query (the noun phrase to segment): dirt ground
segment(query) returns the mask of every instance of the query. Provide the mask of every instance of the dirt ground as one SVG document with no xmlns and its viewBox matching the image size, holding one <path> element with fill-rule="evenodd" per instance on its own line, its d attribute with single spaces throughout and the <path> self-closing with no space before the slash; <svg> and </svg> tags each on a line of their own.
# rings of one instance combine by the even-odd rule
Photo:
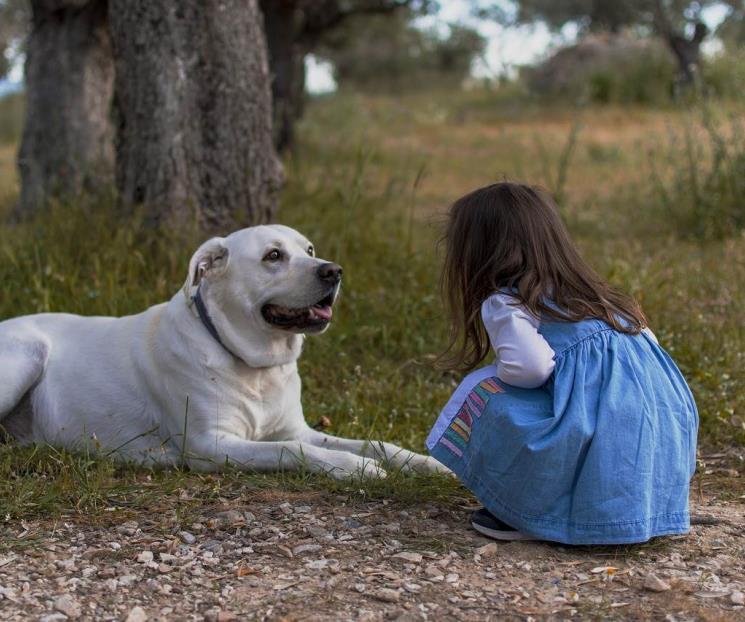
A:
<svg viewBox="0 0 745 622">
<path fill-rule="evenodd" d="M 689 536 L 664 538 L 636 547 L 569 547 L 544 543 L 494 543 L 466 528 L 469 507 L 438 507 L 431 504 L 408 505 L 384 500 L 349 502 L 346 497 L 320 492 L 305 493 L 261 492 L 245 503 L 227 499 L 184 516 L 177 509 L 155 508 L 151 514 L 134 516 L 116 508 L 96 518 L 54 521 L 5 521 L 0 528 L 0 618 L 5 621 L 123 620 L 205 620 L 209 622 L 239 620 L 313 621 L 330 620 L 636 620 L 745 620 L 745 492 L 738 470 L 709 468 L 709 479 L 695 481 L 691 507 L 695 523 Z"/>
</svg>

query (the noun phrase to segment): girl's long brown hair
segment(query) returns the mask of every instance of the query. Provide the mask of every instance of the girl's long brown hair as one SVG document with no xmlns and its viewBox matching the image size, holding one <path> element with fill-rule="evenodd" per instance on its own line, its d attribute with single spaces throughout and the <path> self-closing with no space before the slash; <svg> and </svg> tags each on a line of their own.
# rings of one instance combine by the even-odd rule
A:
<svg viewBox="0 0 745 622">
<path fill-rule="evenodd" d="M 545 317 L 560 321 L 577 321 L 596 317 L 623 333 L 638 334 L 646 325 L 646 319 L 640 307 L 633 298 L 611 287 L 581 258 L 559 215 L 557 206 L 548 194 L 537 188 L 516 183 L 504 182 L 481 188 L 459 199 L 452 205 L 444 238 L 446 249 L 445 263 L 441 278 L 441 289 L 450 314 L 451 342 L 439 361 L 448 369 L 470 370 L 483 361 L 490 352 L 490 343 L 480 316 L 481 305 L 489 296 L 506 287 L 512 291 L 517 302 L 538 318 Z"/>
</svg>

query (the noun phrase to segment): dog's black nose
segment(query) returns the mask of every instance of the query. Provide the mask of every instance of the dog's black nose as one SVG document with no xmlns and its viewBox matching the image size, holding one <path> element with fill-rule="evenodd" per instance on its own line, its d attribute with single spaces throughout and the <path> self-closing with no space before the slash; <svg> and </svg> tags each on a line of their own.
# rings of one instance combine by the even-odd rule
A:
<svg viewBox="0 0 745 622">
<path fill-rule="evenodd" d="M 318 277 L 323 281 L 330 284 L 337 284 L 342 279 L 342 268 L 338 264 L 332 263 L 327 263 L 320 265 L 317 271 Z"/>
</svg>

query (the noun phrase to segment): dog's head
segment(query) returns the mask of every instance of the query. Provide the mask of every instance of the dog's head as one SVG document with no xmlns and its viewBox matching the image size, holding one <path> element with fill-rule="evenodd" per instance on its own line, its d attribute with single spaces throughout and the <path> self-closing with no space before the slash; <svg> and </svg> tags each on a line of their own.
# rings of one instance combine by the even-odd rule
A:
<svg viewBox="0 0 745 622">
<path fill-rule="evenodd" d="M 276 355 L 285 343 L 299 354 L 300 334 L 325 332 L 332 320 L 333 308 L 341 285 L 342 269 L 338 265 L 316 257 L 313 245 L 307 238 L 291 228 L 279 225 L 268 225 L 240 230 L 224 238 L 213 238 L 202 245 L 192 257 L 184 290 L 190 301 L 198 289 L 218 333 L 228 348 L 250 364 L 265 363 L 267 350 L 273 352 L 270 364 L 281 364 Z"/>
</svg>

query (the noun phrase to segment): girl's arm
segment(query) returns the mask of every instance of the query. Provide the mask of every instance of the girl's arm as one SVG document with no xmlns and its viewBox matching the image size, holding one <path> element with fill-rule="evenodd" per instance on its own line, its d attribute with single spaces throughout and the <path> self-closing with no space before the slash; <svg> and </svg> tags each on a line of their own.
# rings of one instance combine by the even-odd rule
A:
<svg viewBox="0 0 745 622">
<path fill-rule="evenodd" d="M 552 374 L 555 364 L 553 358 L 555 353 L 544 338 L 538 332 L 540 321 L 520 306 L 515 306 L 513 298 L 505 294 L 494 294 L 483 303 L 481 311 L 484 324 L 497 357 L 497 375 L 499 379 L 508 384 L 527 389 L 536 388 L 544 384 Z"/>
</svg>

